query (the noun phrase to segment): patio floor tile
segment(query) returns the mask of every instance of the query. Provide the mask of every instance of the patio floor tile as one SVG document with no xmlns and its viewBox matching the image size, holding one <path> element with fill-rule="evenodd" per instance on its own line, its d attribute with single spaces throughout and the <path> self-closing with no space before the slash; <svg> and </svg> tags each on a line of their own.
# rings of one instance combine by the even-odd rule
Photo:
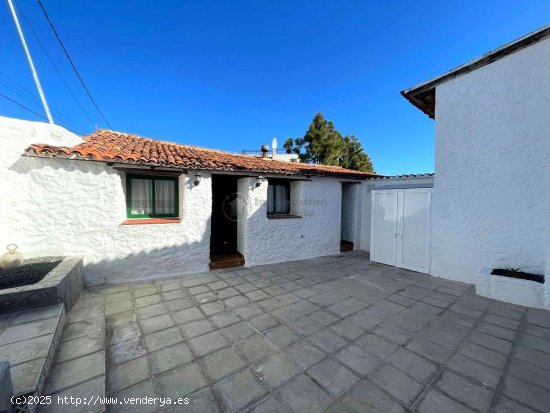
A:
<svg viewBox="0 0 550 413">
<path fill-rule="evenodd" d="M 404 403 L 410 405 L 423 389 L 424 385 L 416 381 L 395 368 L 389 366 L 385 366 L 372 375 L 372 381 Z"/>
<path fill-rule="evenodd" d="M 277 347 L 275 346 L 262 336 L 258 335 L 254 335 L 247 338 L 242 341 L 236 345 L 236 348 L 241 354 L 244 357 L 250 362 L 254 362 L 266 356 L 274 353 L 277 351 Z"/>
<path fill-rule="evenodd" d="M 154 374 L 158 374 L 193 360 L 193 356 L 187 347 L 184 343 L 180 343 L 148 354 L 150 354 L 151 363 Z"/>
<path fill-rule="evenodd" d="M 156 379 L 161 397 L 169 397 L 175 400 L 181 397 L 185 398 L 195 391 L 207 385 L 207 383 L 202 374 L 197 364 L 189 364 L 177 368 L 157 377 Z"/>
<path fill-rule="evenodd" d="M 336 358 L 345 365 L 360 375 L 365 376 L 382 364 L 382 360 L 376 357 L 362 349 L 354 345 L 352 345 L 345 348 L 336 354 Z"/>
<path fill-rule="evenodd" d="M 361 379 L 358 376 L 354 374 L 347 368 L 333 359 L 328 359 L 311 368 L 307 374 L 324 387 L 328 392 L 334 396 L 340 396 L 346 392 Z"/>
<path fill-rule="evenodd" d="M 194 353 L 198 356 L 202 356 L 216 350 L 223 348 L 229 344 L 227 340 L 223 337 L 219 331 L 214 331 L 204 335 L 190 339 L 189 343 Z"/>
<path fill-rule="evenodd" d="M 490 300 L 476 295 L 474 286 L 370 262 L 366 253 L 355 251 L 334 256 L 247 268 L 218 270 L 185 278 L 172 278 L 86 290 L 68 315 L 65 331 L 55 366 L 67 366 L 55 387 L 73 386 L 59 394 L 87 394 L 83 389 L 98 390 L 96 372 L 101 370 L 99 362 L 80 367 L 97 352 L 94 342 L 111 344 L 106 349 L 107 393 L 120 397 L 189 397 L 190 404 L 162 408 L 159 404 L 109 406 L 108 412 L 134 411 L 233 412 L 405 413 L 458 412 L 497 413 L 545 411 L 550 403 L 550 312 Z M 12 364 L 12 371 L 31 375 L 41 347 L 52 335 L 36 337 L 48 314 L 32 318 L 0 321 L 0 341 L 12 344 L 0 345 L 0 351 Z"/>
<path fill-rule="evenodd" d="M 226 348 L 211 354 L 207 356 L 202 360 L 206 371 L 211 380 L 214 382 L 246 366 L 244 362 L 232 348 Z"/>
<path fill-rule="evenodd" d="M 246 406 L 266 394 L 266 390 L 258 383 L 250 371 L 244 370 L 213 384 L 213 389 L 222 402 L 225 408 L 230 412 L 235 412 Z"/>
<path fill-rule="evenodd" d="M 258 380 L 262 383 L 270 390 L 272 390 L 278 387 L 300 373 L 300 369 L 286 356 L 282 354 L 268 356 L 251 367 Z"/>
<path fill-rule="evenodd" d="M 326 357 L 326 355 L 312 345 L 304 341 L 301 341 L 290 346 L 285 349 L 285 353 L 301 368 L 305 370 L 320 361 Z"/>
<path fill-rule="evenodd" d="M 277 393 L 285 405 L 292 406 L 294 411 L 301 412 L 321 412 L 327 408 L 332 403 L 333 399 L 328 392 L 315 383 L 312 379 L 305 375 L 301 375 L 278 391 Z"/>
</svg>

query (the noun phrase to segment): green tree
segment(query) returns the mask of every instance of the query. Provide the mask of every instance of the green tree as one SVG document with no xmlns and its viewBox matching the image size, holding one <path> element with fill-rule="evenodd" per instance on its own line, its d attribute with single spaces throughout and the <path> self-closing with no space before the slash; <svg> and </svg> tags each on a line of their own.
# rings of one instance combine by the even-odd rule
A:
<svg viewBox="0 0 550 413">
<path fill-rule="evenodd" d="M 303 138 L 289 138 L 284 142 L 284 147 L 289 154 L 293 153 L 298 155 L 300 162 L 309 163 L 339 166 L 351 169 L 369 172 L 374 172 L 371 161 L 368 156 L 364 151 L 358 139 L 354 136 L 349 136 L 343 137 L 341 133 L 336 129 L 332 121 L 326 120 L 321 113 L 317 113 L 314 118 Z"/>
<path fill-rule="evenodd" d="M 374 169 L 370 159 L 363 149 L 361 143 L 354 135 L 344 137 L 345 148 L 340 161 L 340 166 L 349 169 L 366 172 L 370 172 L 374 173 Z"/>
</svg>

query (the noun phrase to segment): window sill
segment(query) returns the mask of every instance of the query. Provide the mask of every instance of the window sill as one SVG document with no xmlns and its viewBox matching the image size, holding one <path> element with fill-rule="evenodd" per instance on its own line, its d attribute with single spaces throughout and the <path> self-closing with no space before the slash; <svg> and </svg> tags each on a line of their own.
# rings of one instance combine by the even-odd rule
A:
<svg viewBox="0 0 550 413">
<path fill-rule="evenodd" d="M 270 219 L 288 219 L 303 218 L 302 216 L 291 214 L 274 214 L 270 215 L 267 215 L 267 218 Z"/>
<path fill-rule="evenodd" d="M 136 225 L 157 224 L 176 224 L 181 223 L 181 219 L 177 218 L 139 218 L 135 219 L 128 219 L 122 222 L 121 225 Z"/>
</svg>

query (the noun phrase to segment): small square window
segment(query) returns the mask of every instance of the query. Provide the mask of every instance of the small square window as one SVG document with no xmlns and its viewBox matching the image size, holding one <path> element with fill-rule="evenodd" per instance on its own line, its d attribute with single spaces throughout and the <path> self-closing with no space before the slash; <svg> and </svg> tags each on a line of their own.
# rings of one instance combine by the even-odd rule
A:
<svg viewBox="0 0 550 413">
<path fill-rule="evenodd" d="M 146 175 L 127 175 L 126 195 L 127 217 L 134 218 L 178 217 L 178 197 L 178 177 Z"/>
<path fill-rule="evenodd" d="M 290 214 L 290 184 L 288 181 L 280 180 L 269 180 L 268 185 L 267 210 L 267 214 L 269 215 Z"/>
</svg>

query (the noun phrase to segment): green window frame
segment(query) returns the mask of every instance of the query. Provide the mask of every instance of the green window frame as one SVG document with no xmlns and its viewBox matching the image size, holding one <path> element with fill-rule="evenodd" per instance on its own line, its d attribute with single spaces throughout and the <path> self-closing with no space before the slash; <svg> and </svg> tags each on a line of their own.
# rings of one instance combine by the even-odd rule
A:
<svg viewBox="0 0 550 413">
<path fill-rule="evenodd" d="M 177 218 L 179 215 L 179 192 L 178 177 L 166 176 L 148 175 L 126 174 L 126 202 L 127 218 Z M 131 205 L 132 195 L 132 181 L 137 179 L 144 180 L 151 180 L 152 191 L 152 213 L 140 214 L 133 214 Z M 155 181 L 174 181 L 175 192 L 173 210 L 176 211 L 172 214 L 168 214 L 156 213 L 155 209 L 156 205 L 156 189 Z"/>
</svg>

